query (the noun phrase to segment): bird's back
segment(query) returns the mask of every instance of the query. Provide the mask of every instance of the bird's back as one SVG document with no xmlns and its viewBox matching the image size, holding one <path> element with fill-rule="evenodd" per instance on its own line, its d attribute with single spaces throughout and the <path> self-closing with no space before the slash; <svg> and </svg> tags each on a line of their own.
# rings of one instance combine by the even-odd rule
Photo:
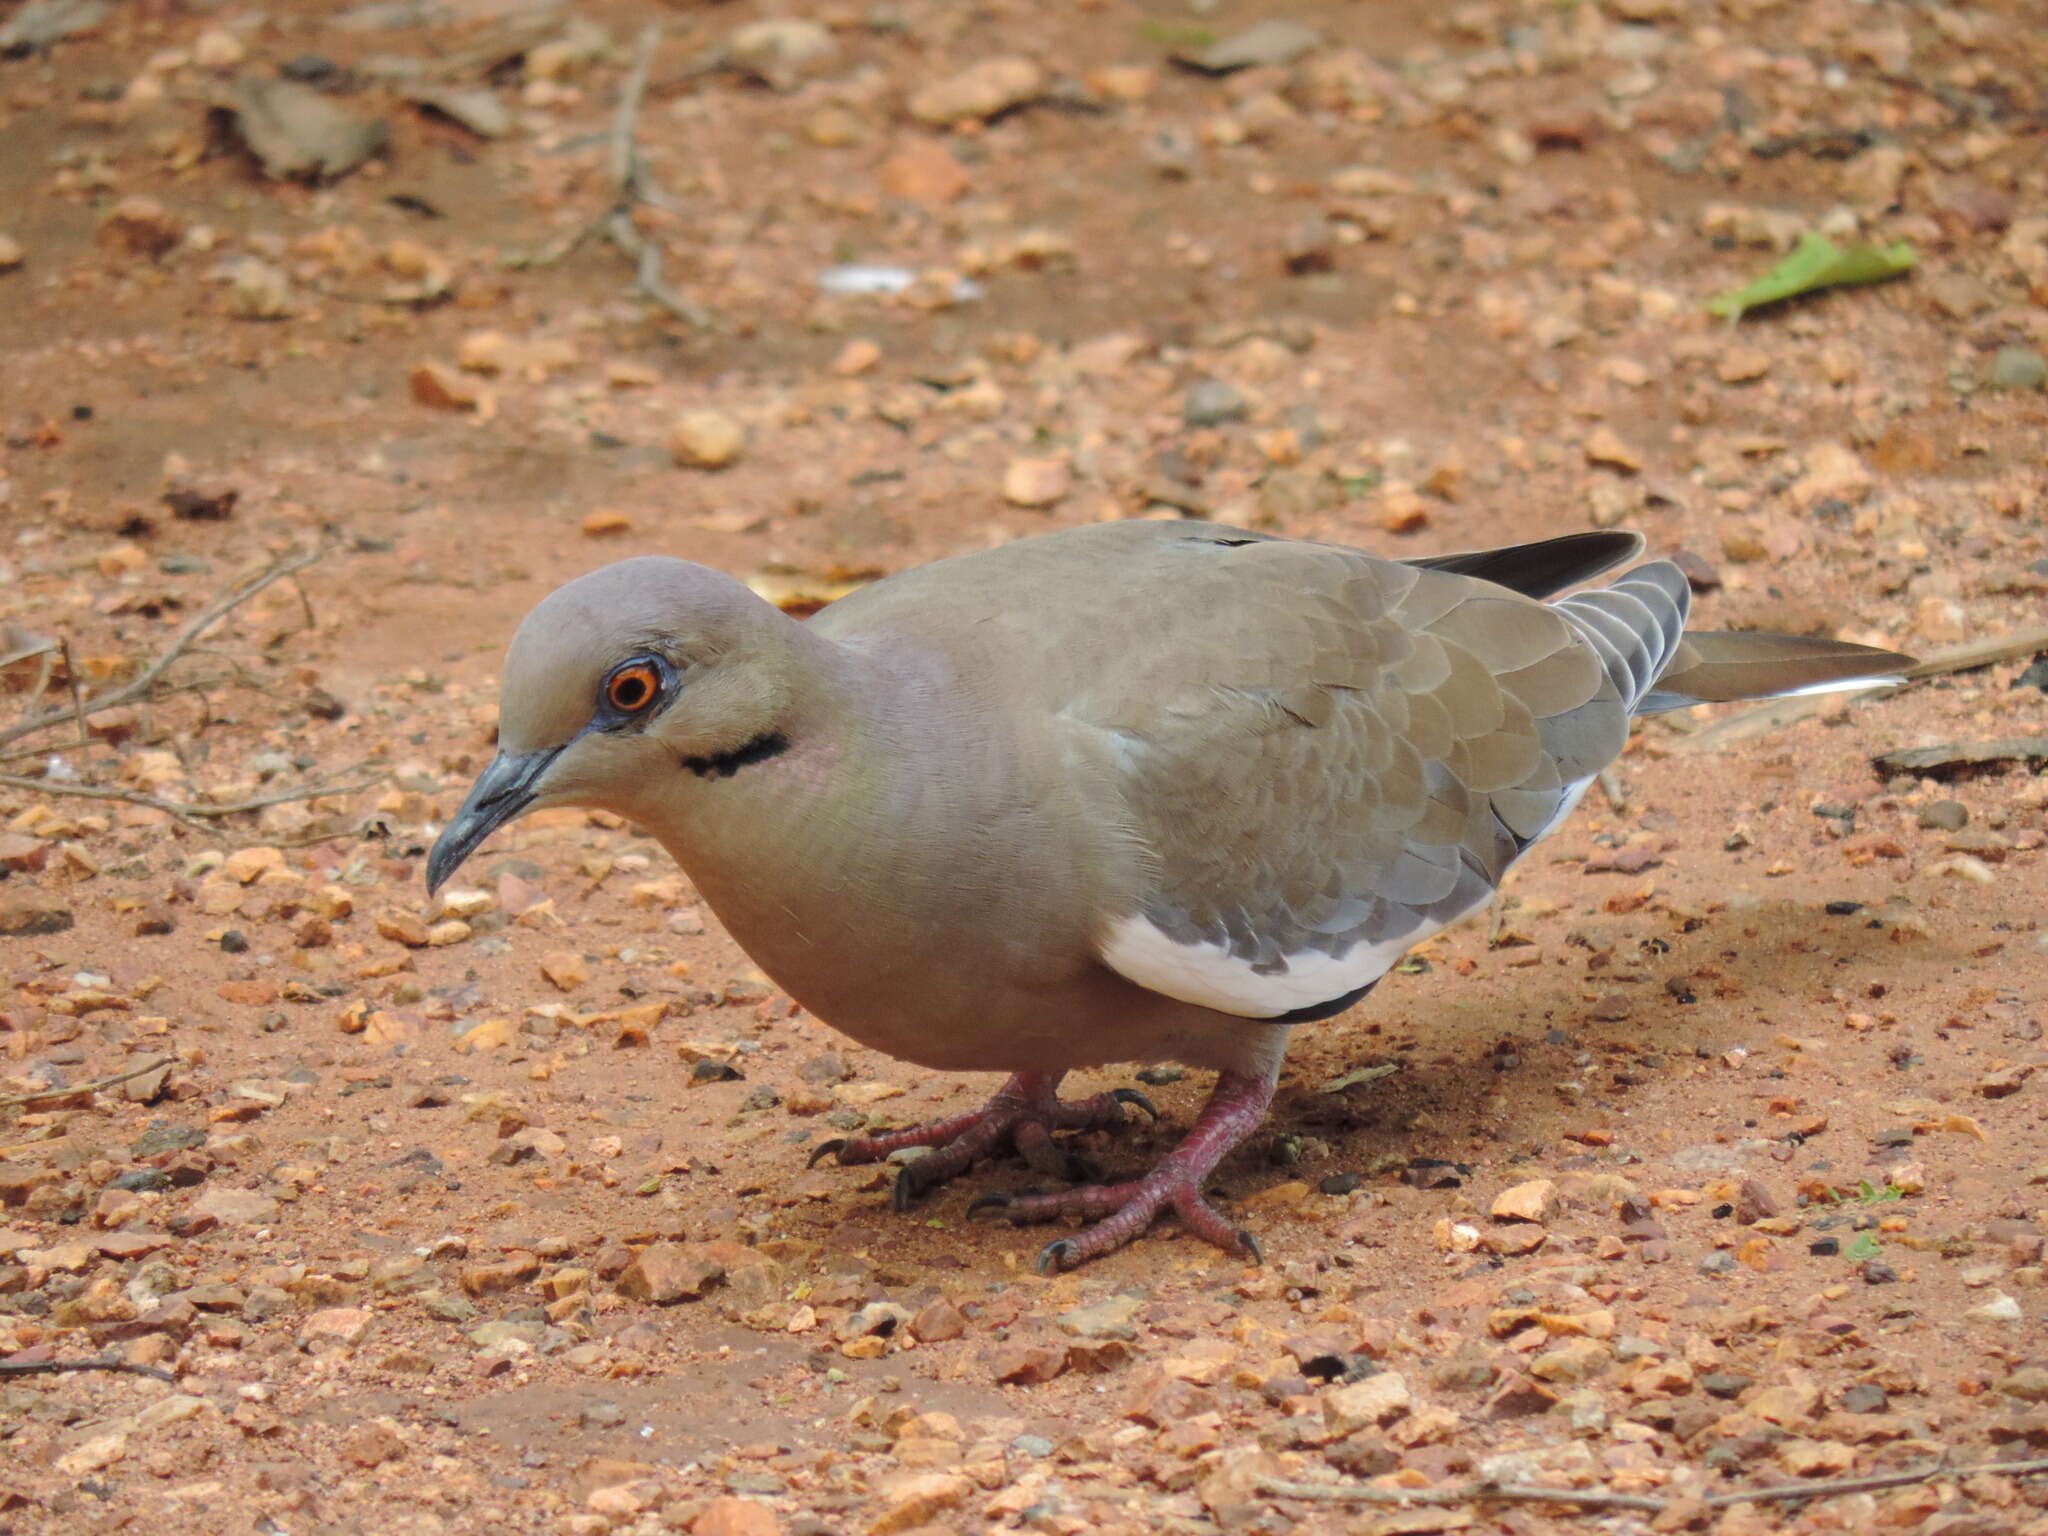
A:
<svg viewBox="0 0 2048 1536">
<path fill-rule="evenodd" d="M 1567 812 L 1588 779 L 1621 750 L 1632 705 L 1660 670 L 1682 628 L 1687 590 L 1674 569 L 1652 564 L 1604 591 L 1552 606 L 1477 578 L 1381 559 L 1361 551 L 1203 525 L 1136 522 L 1075 530 L 923 567 L 834 606 L 817 621 L 844 644 L 890 652 L 907 645 L 939 654 L 1006 732 L 1023 795 L 1075 800 L 1074 814 L 1102 831 L 1104 857 L 1143 866 L 1120 886 L 1139 890 L 1133 910 L 1100 915 L 1106 961 L 1144 986 L 1253 1018 L 1312 1011 L 1374 979 L 1408 943 L 1483 903 L 1514 858 Z"/>
</svg>

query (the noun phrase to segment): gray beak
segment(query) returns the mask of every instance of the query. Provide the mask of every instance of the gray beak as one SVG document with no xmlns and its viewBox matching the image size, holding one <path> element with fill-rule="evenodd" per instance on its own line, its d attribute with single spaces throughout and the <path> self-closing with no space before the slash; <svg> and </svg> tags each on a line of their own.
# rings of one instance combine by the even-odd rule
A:
<svg viewBox="0 0 2048 1536">
<path fill-rule="evenodd" d="M 430 895 L 437 891 L 491 833 L 523 812 L 536 799 L 536 784 L 561 749 L 555 748 L 523 754 L 499 753 L 475 781 L 464 802 L 438 838 L 428 857 L 427 882 Z"/>
</svg>

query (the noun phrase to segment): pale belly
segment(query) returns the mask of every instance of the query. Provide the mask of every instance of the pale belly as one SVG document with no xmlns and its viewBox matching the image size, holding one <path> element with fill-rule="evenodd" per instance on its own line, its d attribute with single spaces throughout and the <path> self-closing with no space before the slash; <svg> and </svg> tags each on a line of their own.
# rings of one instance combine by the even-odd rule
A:
<svg viewBox="0 0 2048 1536">
<path fill-rule="evenodd" d="M 1061 1071 L 1129 1062 L 1171 1061 L 1198 1068 L 1261 1073 L 1282 1055 L 1290 1027 L 1221 1014 L 1140 988 L 1085 955 L 1058 960 L 984 949 L 948 934 L 909 937 L 863 933 L 858 914 L 834 914 L 831 933 L 820 932 L 799 913 L 768 911 L 741 894 L 700 883 L 700 889 L 735 941 L 769 977 L 812 1015 L 866 1047 L 917 1065 L 944 1071 Z"/>
</svg>

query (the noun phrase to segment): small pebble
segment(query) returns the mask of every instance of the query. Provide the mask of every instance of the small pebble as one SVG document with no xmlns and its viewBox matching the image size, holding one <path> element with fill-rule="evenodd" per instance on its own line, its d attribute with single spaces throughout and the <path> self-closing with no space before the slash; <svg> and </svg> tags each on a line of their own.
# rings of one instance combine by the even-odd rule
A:
<svg viewBox="0 0 2048 1536">
<path fill-rule="evenodd" d="M 2034 348 L 2016 345 L 1999 348 L 1994 356 L 1986 380 L 1988 388 L 2001 391 L 2036 391 L 2048 386 L 2048 358 Z"/>
<path fill-rule="evenodd" d="M 1969 810 L 1960 802 L 1950 799 L 1944 799 L 1931 802 L 1921 808 L 1917 815 L 1917 825 L 1922 828 L 1953 832 L 1963 829 L 1969 821 Z"/>
<path fill-rule="evenodd" d="M 670 439 L 670 447 L 676 463 L 685 467 L 713 470 L 726 468 L 738 460 L 745 446 L 744 429 L 731 417 L 721 411 L 702 409 L 687 412 L 678 420 Z"/>
<path fill-rule="evenodd" d="M 1182 418 L 1189 427 L 1205 428 L 1243 420 L 1248 413 L 1249 405 L 1244 394 L 1228 382 L 1208 378 L 1193 386 L 1188 392 L 1183 405 Z"/>
</svg>

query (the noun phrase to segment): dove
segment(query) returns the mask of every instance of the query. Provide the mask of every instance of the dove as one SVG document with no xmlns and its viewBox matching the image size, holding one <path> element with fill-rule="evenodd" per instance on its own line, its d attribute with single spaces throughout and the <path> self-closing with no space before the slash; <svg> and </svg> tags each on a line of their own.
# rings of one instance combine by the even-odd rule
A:
<svg viewBox="0 0 2048 1536">
<path fill-rule="evenodd" d="M 1647 711 L 1895 681 L 1909 657 L 1821 638 L 1685 631 L 1691 589 L 1677 565 L 1650 560 L 1599 588 L 1574 590 L 1642 553 L 1632 532 L 1587 532 L 1514 547 L 1406 560 L 1206 523 L 1136 520 L 1058 531 L 937 561 L 872 583 L 801 622 L 708 566 L 663 556 L 627 559 L 580 576 L 543 599 L 516 629 L 502 669 L 498 749 L 431 850 L 426 878 L 437 889 L 496 830 L 536 807 L 601 807 L 639 824 L 676 860 L 737 944 L 807 1012 L 866 1046 L 933 1071 L 1010 1074 L 984 1108 L 931 1124 L 828 1141 L 816 1153 L 853 1166 L 897 1157 L 899 1209 L 986 1158 L 1013 1153 L 1047 1178 L 1073 1180 L 1082 1170 L 1057 1133 L 1113 1128 L 1151 1103 L 1131 1088 L 1061 1099 L 1066 1073 L 1116 1064 L 1170 1062 L 1217 1073 L 1212 1095 L 1181 1141 L 1149 1171 L 1125 1181 L 980 1197 L 969 1208 L 1022 1223 L 1081 1220 L 1040 1252 L 1040 1271 L 1067 1269 L 1125 1244 L 1170 1210 L 1187 1231 L 1256 1263 L 1261 1249 L 1204 1191 L 1211 1172 L 1265 1120 L 1290 1035 L 1355 1008 L 1414 945 L 1486 906 L 1515 861 L 1562 822 Z"/>
</svg>

